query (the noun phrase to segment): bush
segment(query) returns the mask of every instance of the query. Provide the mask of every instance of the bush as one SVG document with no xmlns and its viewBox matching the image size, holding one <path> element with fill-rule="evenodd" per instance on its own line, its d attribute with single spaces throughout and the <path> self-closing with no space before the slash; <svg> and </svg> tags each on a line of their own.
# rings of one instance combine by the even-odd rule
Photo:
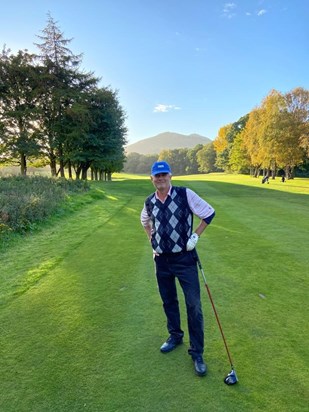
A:
<svg viewBox="0 0 309 412">
<path fill-rule="evenodd" d="M 70 193 L 88 190 L 90 185 L 85 181 L 72 181 L 63 179 L 49 178 L 40 176 L 30 177 L 15 176 L 15 177 L 0 178 L 0 234 L 4 234 L 10 231 L 19 232 L 24 232 L 33 229 L 37 222 L 43 221 L 46 217 L 57 211 L 61 204 Z"/>
</svg>

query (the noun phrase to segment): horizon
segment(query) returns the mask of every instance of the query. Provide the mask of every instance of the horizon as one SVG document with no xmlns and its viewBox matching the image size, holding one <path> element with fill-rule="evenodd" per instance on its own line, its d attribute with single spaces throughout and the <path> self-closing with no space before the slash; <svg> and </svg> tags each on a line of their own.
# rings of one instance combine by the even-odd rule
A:
<svg viewBox="0 0 309 412">
<path fill-rule="evenodd" d="M 146 137 L 132 143 L 126 144 L 125 147 L 127 147 L 134 144 L 139 143 L 142 141 L 158 137 L 161 135 L 166 134 L 175 134 L 180 135 L 186 137 L 196 136 L 207 139 L 212 140 L 212 139 L 206 137 L 198 133 L 190 133 L 188 134 L 180 133 L 172 131 L 164 131 L 166 132 L 161 132 L 153 136 Z"/>
</svg>

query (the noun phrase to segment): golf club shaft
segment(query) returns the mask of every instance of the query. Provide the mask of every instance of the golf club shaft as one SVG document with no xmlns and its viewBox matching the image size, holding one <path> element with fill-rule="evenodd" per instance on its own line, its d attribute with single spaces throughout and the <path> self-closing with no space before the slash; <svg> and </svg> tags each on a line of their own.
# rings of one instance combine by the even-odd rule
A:
<svg viewBox="0 0 309 412">
<path fill-rule="evenodd" d="M 218 325 L 223 339 L 226 350 L 230 363 L 232 370 L 234 369 L 232 360 L 226 341 L 221 324 L 213 301 L 211 293 L 206 280 L 206 277 L 203 270 L 199 257 L 196 250 L 197 263 L 202 274 L 205 286 L 211 303 L 217 322 Z"/>
</svg>

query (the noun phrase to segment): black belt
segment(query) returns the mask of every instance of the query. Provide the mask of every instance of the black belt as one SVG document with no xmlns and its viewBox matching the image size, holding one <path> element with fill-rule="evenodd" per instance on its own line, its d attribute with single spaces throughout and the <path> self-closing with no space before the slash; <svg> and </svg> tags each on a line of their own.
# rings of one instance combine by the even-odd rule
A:
<svg viewBox="0 0 309 412">
<path fill-rule="evenodd" d="M 182 255 L 188 253 L 188 251 L 184 250 L 183 251 L 177 252 L 164 252 L 158 255 L 163 256 L 177 256 Z"/>
</svg>

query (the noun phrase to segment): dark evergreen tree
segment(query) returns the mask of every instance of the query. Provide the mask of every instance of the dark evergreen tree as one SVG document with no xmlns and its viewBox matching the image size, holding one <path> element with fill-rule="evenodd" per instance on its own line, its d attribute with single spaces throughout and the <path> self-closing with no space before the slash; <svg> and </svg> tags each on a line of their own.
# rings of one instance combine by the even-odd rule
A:
<svg viewBox="0 0 309 412">
<path fill-rule="evenodd" d="M 71 120 L 74 110 L 80 111 L 83 100 L 82 95 L 97 85 L 98 79 L 94 77 L 92 73 L 81 73 L 80 66 L 82 59 L 82 55 L 76 55 L 67 47 L 72 39 L 66 39 L 54 20 L 49 14 L 46 28 L 42 31 L 42 35 L 37 36 L 43 43 L 35 43 L 41 53 L 37 56 L 41 69 L 41 126 L 43 133 L 43 144 L 44 150 L 49 159 L 52 176 L 57 174 L 57 161 L 61 167 L 59 169 L 61 176 L 64 176 L 64 167 L 68 159 L 67 153 L 65 151 L 66 147 L 70 147 L 70 142 L 66 141 L 75 134 L 70 129 L 73 125 Z"/>
<path fill-rule="evenodd" d="M 0 56 L 0 121 L 1 125 L 0 140 L 1 161 L 20 165 L 21 174 L 26 176 L 27 170 L 27 160 L 39 154 L 37 115 L 37 94 L 38 74 L 37 69 L 33 64 L 34 56 L 25 51 L 20 51 L 15 55 L 4 48 Z"/>
<path fill-rule="evenodd" d="M 87 102 L 87 112 L 85 112 L 81 127 L 75 130 L 79 130 L 79 135 L 73 140 L 69 151 L 70 160 L 76 172 L 77 178 L 86 179 L 89 168 L 91 168 L 93 178 L 98 179 L 110 179 L 112 172 L 121 172 L 125 160 L 124 147 L 126 139 L 125 114 L 117 99 L 117 93 L 108 88 L 101 88 L 88 93 L 85 105 Z"/>
</svg>

